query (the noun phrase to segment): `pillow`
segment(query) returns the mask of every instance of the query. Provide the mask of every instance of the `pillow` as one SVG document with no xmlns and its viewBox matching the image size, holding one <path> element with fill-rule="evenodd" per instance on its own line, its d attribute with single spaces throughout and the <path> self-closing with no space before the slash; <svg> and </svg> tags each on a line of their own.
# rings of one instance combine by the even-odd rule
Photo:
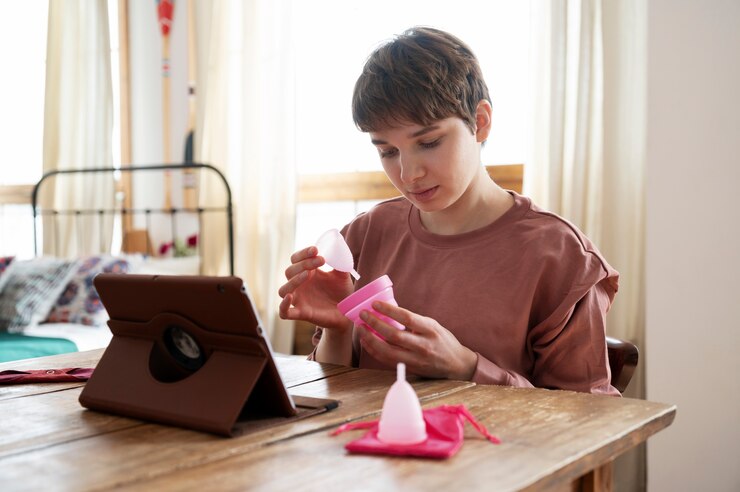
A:
<svg viewBox="0 0 740 492">
<path fill-rule="evenodd" d="M 93 326 L 103 326 L 109 318 L 94 287 L 93 282 L 94 277 L 100 272 L 113 273 L 131 273 L 131 264 L 125 259 L 107 255 L 89 256 L 81 260 L 78 267 L 62 292 L 57 298 L 50 311 L 45 323 L 72 323 Z"/>
<path fill-rule="evenodd" d="M 53 304 L 75 271 L 79 262 L 43 257 L 30 260 L 12 262 L 0 278 L 0 331 L 7 331 L 11 333 L 17 333 L 22 331 L 23 327 L 35 324 L 46 318 Z"/>
<path fill-rule="evenodd" d="M 13 256 L 10 256 L 6 257 L 0 257 L 0 277 L 3 273 L 8 267 L 13 260 L 14 258 Z"/>
</svg>

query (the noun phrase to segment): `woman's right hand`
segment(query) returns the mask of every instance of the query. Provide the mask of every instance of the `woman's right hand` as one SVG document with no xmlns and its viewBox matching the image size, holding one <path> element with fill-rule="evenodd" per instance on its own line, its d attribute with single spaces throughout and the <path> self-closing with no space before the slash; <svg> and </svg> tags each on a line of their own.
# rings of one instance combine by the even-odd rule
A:
<svg viewBox="0 0 740 492">
<path fill-rule="evenodd" d="M 294 253 L 291 257 L 291 264 L 285 271 L 287 282 L 279 288 L 278 293 L 282 299 L 279 309 L 281 319 L 304 320 L 325 328 L 343 330 L 352 329 L 352 322 L 345 317 L 337 308 L 337 303 L 353 292 L 353 285 L 350 274 L 334 270 L 327 272 L 317 269 L 325 263 L 324 257 L 318 256 L 318 250 L 314 245 Z"/>
</svg>

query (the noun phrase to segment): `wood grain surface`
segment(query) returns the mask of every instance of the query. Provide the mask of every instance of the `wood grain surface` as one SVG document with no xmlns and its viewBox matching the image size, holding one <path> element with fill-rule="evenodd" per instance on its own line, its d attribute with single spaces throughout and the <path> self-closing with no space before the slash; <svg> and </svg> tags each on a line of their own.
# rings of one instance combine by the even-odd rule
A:
<svg viewBox="0 0 740 492">
<path fill-rule="evenodd" d="M 474 415 L 502 440 L 502 445 L 493 445 L 467 426 L 465 444 L 457 456 L 443 461 L 414 458 L 385 457 L 348 454 L 342 447 L 348 442 L 361 436 L 363 431 L 349 432 L 333 437 L 326 432 L 318 432 L 296 439 L 272 443 L 246 455 L 237 455 L 159 477 L 146 484 L 155 488 L 168 487 L 180 490 L 197 490 L 207 485 L 222 490 L 293 490 L 319 484 L 331 491 L 353 484 L 361 490 L 569 490 L 573 481 L 594 469 L 610 463 L 613 458 L 671 423 L 675 413 L 675 407 L 658 403 L 609 397 L 598 397 L 571 392 L 476 386 L 428 402 L 425 406 L 465 403 Z"/>
<path fill-rule="evenodd" d="M 84 410 L 77 401 L 82 385 L 69 383 L 18 386 L 12 394 L 3 386 L 0 401 L 0 490 L 97 490 L 118 487 L 130 490 L 278 490 L 305 488 L 361 490 L 611 490 L 611 460 L 672 423 L 676 410 L 673 405 L 623 398 L 604 397 L 572 392 L 475 385 L 469 382 L 410 378 L 424 407 L 462 403 L 503 442 L 494 446 L 466 425 L 466 440 L 458 455 L 444 461 L 347 454 L 343 445 L 361 436 L 363 431 L 350 431 L 334 437 L 328 433 L 344 422 L 378 419 L 386 392 L 395 379 L 394 372 L 365 370 L 310 362 L 297 357 L 275 357 L 289 392 L 309 397 L 338 399 L 341 403 L 336 410 L 231 439 L 193 431 Z M 99 351 L 2 364 L 2 368 L 50 368 L 94 366 L 100 356 Z"/>
<path fill-rule="evenodd" d="M 9 370 L 50 369 L 57 369 L 78 367 L 83 368 L 95 367 L 105 349 L 98 349 L 90 351 L 72 353 L 0 363 L 0 371 Z M 71 382 L 67 383 L 40 383 L 20 385 L 0 385 L 0 401 L 8 399 L 37 394 L 59 391 L 83 386 L 84 383 Z"/>
<path fill-rule="evenodd" d="M 140 484 L 161 475 L 246 453 L 270 443 L 327 430 L 343 423 L 379 413 L 387 390 L 395 379 L 395 374 L 388 371 L 364 371 L 291 359 L 277 358 L 286 380 L 298 381 L 301 377 L 311 381 L 304 384 L 292 384 L 291 393 L 315 397 L 340 399 L 340 407 L 327 413 L 231 439 L 193 431 L 121 418 L 83 409 L 77 402 L 81 388 L 6 400 L 0 408 L 8 417 L 2 426 L 12 430 L 0 438 L 3 451 L 0 455 L 0 484 L 6 481 L 23 485 L 21 489 L 40 490 L 51 484 L 63 484 L 65 489 L 85 490 L 118 486 L 129 483 Z M 470 382 L 437 380 L 413 382 L 421 401 L 430 400 L 473 386 Z M 84 470 L 70 465 L 70 456 L 85 464 Z M 332 376 L 316 380 L 317 369 Z M 25 416 L 30 413 L 34 417 L 30 423 Z"/>
</svg>

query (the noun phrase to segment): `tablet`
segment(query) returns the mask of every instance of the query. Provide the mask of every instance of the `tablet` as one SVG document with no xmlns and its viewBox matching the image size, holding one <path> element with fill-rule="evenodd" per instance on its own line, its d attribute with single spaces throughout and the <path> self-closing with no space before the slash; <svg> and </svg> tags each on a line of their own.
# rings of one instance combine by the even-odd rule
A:
<svg viewBox="0 0 740 492">
<path fill-rule="evenodd" d="M 226 435 L 232 435 L 239 416 L 294 417 L 298 411 L 282 380 L 274 361 L 271 348 L 254 305 L 242 280 L 237 277 L 175 276 L 101 273 L 94 278 L 94 285 L 110 317 L 109 325 L 113 338 L 80 396 L 80 403 L 86 408 Z"/>
</svg>

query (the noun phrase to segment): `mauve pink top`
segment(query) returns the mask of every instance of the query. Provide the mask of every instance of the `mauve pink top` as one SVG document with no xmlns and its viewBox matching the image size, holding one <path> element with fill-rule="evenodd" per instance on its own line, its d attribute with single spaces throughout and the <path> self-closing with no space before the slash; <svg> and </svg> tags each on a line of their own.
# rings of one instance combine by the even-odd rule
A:
<svg viewBox="0 0 740 492">
<path fill-rule="evenodd" d="M 477 367 L 472 379 L 475 383 L 564 389 L 603 394 L 620 395 L 610 384 L 605 337 L 606 314 L 618 288 L 618 274 L 604 259 L 592 243 L 573 225 L 556 215 L 540 209 L 527 198 L 511 192 L 516 202 L 502 217 L 486 227 L 463 234 L 449 236 L 432 234 L 423 228 L 418 210 L 403 198 L 389 200 L 358 216 L 342 230 L 352 252 L 361 278 L 355 285 L 356 289 L 387 273 L 393 281 L 396 300 L 400 306 L 436 320 L 455 335 L 461 343 L 478 354 Z M 353 337 L 353 364 L 362 368 L 395 369 L 382 364 L 363 351 L 356 332 Z M 319 343 L 321 328 L 314 334 L 314 344 Z"/>
</svg>

